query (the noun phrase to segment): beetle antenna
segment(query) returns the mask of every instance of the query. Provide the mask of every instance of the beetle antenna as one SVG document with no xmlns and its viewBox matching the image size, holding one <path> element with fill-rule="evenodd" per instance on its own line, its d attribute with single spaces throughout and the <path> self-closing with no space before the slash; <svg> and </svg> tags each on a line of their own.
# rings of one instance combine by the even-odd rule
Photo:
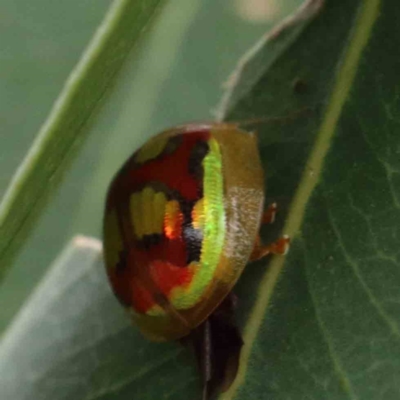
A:
<svg viewBox="0 0 400 400">
<path fill-rule="evenodd" d="M 229 121 L 221 122 L 221 124 L 233 125 L 237 127 L 242 127 L 250 125 L 255 125 L 265 123 L 284 123 L 299 118 L 299 117 L 311 115 L 314 111 L 314 109 L 310 107 L 304 107 L 285 116 L 267 117 L 256 117 L 244 120 L 245 121 Z"/>
</svg>

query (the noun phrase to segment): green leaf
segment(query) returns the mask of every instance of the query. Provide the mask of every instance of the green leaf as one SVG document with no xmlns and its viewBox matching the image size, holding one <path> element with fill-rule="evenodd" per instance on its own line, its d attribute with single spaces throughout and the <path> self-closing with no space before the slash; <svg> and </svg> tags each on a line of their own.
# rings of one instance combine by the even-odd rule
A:
<svg viewBox="0 0 400 400">
<path fill-rule="evenodd" d="M 250 77 L 253 63 L 259 67 L 270 50 L 279 48 L 279 54 L 270 54 L 271 62 L 250 81 L 240 74 L 220 110 L 222 114 L 229 108 L 228 120 L 245 120 L 252 118 L 286 116 L 283 120 L 256 125 L 260 140 L 260 149 L 265 166 L 268 201 L 279 200 L 280 213 L 275 226 L 268 227 L 269 239 L 276 237 L 282 230 L 292 236 L 293 244 L 288 257 L 273 257 L 267 269 L 265 260 L 249 267 L 235 290 L 240 300 L 238 315 L 243 328 L 245 344 L 238 379 L 224 399 L 398 399 L 400 391 L 398 380 L 400 368 L 397 302 L 399 281 L 398 264 L 399 215 L 398 166 L 400 144 L 397 133 L 399 103 L 396 53 L 400 39 L 395 2 L 328 0 L 319 16 L 308 25 L 298 18 L 287 28 L 296 34 L 287 41 L 286 30 L 273 39 L 283 42 L 283 48 L 269 41 L 247 59 L 245 65 Z M 200 393 L 193 360 L 188 353 L 175 344 L 160 345 L 147 342 L 131 327 L 108 289 L 97 250 L 78 241 L 60 259 L 7 332 L 0 348 L 0 388 L 12 399 L 152 399 L 156 398 L 195 399 Z M 308 2 L 310 18 L 315 2 Z"/>
<path fill-rule="evenodd" d="M 320 14 L 272 65 L 251 89 L 243 93 L 241 77 L 233 91 L 242 95 L 226 118 L 234 120 L 244 120 L 257 116 L 288 116 L 287 122 L 264 124 L 258 128 L 262 158 L 265 165 L 268 198 L 279 200 L 282 213 L 272 234 L 288 233 L 294 241 L 288 257 L 273 257 L 265 273 L 265 261 L 248 268 L 235 291 L 242 300 L 240 314 L 244 327 L 244 346 L 238 379 L 223 399 L 396 399 L 400 397 L 400 319 L 398 311 L 400 276 L 399 262 L 400 218 L 400 167 L 400 105 L 398 72 L 400 65 L 395 49 L 400 47 L 400 29 L 397 22 L 398 6 L 394 1 L 369 0 L 355 2 L 328 0 Z M 268 43 L 247 64 L 248 71 L 268 49 Z M 309 108 L 311 113 L 300 112 Z"/>
<path fill-rule="evenodd" d="M 88 123 L 110 87 L 131 49 L 139 43 L 144 31 L 165 0 L 114 0 L 103 22 L 86 50 L 77 66 L 72 72 L 53 108 L 26 157 L 14 177 L 0 205 L 0 280 L 9 264 L 10 257 L 21 244 L 33 219 L 37 216 L 44 201 L 60 180 L 71 156 L 89 133 Z"/>
<path fill-rule="evenodd" d="M 196 399 L 200 392 L 200 384 L 194 359 L 190 353 L 176 344 L 156 344 L 146 341 L 131 324 L 110 292 L 105 276 L 97 245 L 78 238 L 65 252 L 52 268 L 6 332 L 0 347 L 0 391 L 8 397 L 15 399 L 45 399 L 50 397 L 54 399 L 124 399 L 129 398 L 152 399 L 157 398 Z"/>
</svg>

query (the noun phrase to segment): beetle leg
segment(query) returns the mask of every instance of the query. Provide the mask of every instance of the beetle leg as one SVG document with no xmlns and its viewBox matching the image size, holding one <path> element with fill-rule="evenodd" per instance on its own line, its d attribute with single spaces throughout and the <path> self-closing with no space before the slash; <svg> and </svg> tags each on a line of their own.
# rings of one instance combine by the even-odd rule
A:
<svg viewBox="0 0 400 400">
<path fill-rule="evenodd" d="M 255 261 L 260 259 L 270 254 L 284 255 L 288 252 L 289 248 L 290 239 L 287 235 L 283 235 L 283 236 L 274 242 L 268 245 L 263 245 L 261 242 L 260 236 L 257 237 L 254 247 L 253 251 L 250 257 L 250 261 Z"/>
<path fill-rule="evenodd" d="M 275 217 L 277 210 L 277 203 L 272 203 L 263 214 L 261 220 L 262 224 L 271 224 L 275 221 Z"/>
<path fill-rule="evenodd" d="M 288 252 L 290 240 L 288 236 L 284 234 L 284 236 L 280 238 L 274 242 L 268 245 L 263 245 L 261 241 L 260 236 L 257 236 L 252 253 L 250 257 L 250 261 L 255 261 L 260 259 L 270 254 L 284 255 Z M 271 224 L 275 221 L 275 217 L 277 210 L 277 203 L 273 202 L 267 209 L 263 214 L 261 218 L 261 224 Z"/>
</svg>

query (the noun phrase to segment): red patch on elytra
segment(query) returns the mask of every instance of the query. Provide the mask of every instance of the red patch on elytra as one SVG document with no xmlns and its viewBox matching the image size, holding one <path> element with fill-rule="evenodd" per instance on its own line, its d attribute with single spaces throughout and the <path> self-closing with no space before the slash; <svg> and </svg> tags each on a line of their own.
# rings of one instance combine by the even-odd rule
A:
<svg viewBox="0 0 400 400">
<path fill-rule="evenodd" d="M 185 266 L 178 266 L 169 260 L 167 261 L 158 258 L 150 259 L 148 253 L 140 250 L 134 250 L 129 258 L 126 266 L 109 271 L 109 277 L 117 297 L 125 304 L 133 307 L 138 313 L 145 313 L 157 303 L 154 299 L 154 295 L 161 294 L 168 299 L 173 289 L 177 287 L 187 287 L 193 279 L 193 270 Z"/>
<path fill-rule="evenodd" d="M 210 131 L 204 130 L 181 135 L 182 141 L 176 149 L 171 154 L 164 154 L 154 159 L 147 161 L 139 166 L 134 163 L 134 155 L 123 168 L 122 173 L 114 183 L 118 185 L 115 189 L 120 193 L 131 193 L 151 182 L 160 182 L 170 189 L 178 192 L 184 199 L 192 201 L 197 199 L 199 194 L 199 189 L 203 185 L 189 171 L 189 161 L 193 149 L 199 141 L 207 141 L 210 137 Z"/>
<path fill-rule="evenodd" d="M 186 268 L 181 268 L 167 262 L 164 262 L 160 260 L 155 260 L 149 267 L 151 277 L 154 283 L 159 289 L 162 294 L 169 298 L 172 290 L 177 287 L 185 287 L 191 282 L 193 275 L 192 269 Z M 154 300 L 149 297 L 150 292 L 146 291 L 142 285 L 141 290 L 132 292 L 132 306 L 139 312 L 144 313 L 155 304 Z"/>
<path fill-rule="evenodd" d="M 182 230 L 181 224 L 177 224 L 171 232 L 170 238 L 163 236 L 161 242 L 153 245 L 146 250 L 129 229 L 124 229 L 123 224 L 121 228 L 125 250 L 128 254 L 116 268 L 108 271 L 110 280 L 116 295 L 126 306 L 132 306 L 138 313 L 144 313 L 157 304 L 153 296 L 162 295 L 168 300 L 173 289 L 179 287 L 187 287 L 193 279 L 194 272 L 186 266 L 188 255 L 185 242 L 181 234 Z M 197 201 L 204 183 L 190 173 L 189 167 L 193 149 L 201 141 L 208 141 L 210 137 L 210 129 L 204 129 L 181 135 L 181 141 L 175 150 L 169 154 L 163 154 L 140 165 L 135 163 L 134 156 L 126 163 L 113 182 L 107 201 L 107 207 L 111 209 L 116 208 L 121 215 L 122 220 L 127 221 L 130 217 L 129 213 L 128 200 L 132 193 L 139 190 L 150 183 L 161 183 L 170 190 L 179 193 L 182 199 L 189 201 Z"/>
</svg>

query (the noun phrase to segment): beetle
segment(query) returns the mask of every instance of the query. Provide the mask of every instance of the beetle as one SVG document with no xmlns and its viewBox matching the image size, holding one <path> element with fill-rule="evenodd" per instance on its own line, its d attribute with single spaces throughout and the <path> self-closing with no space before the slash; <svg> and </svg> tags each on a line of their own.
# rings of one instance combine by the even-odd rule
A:
<svg viewBox="0 0 400 400">
<path fill-rule="evenodd" d="M 264 175 L 258 152 L 256 135 L 232 123 L 205 123 L 184 125 L 164 131 L 148 141 L 128 159 L 112 181 L 107 196 L 104 220 L 104 249 L 106 269 L 113 291 L 146 337 L 155 341 L 179 340 L 193 343 L 203 377 L 203 399 L 208 399 L 218 390 L 227 390 L 236 375 L 242 339 L 232 317 L 235 302 L 231 291 L 247 264 L 270 253 L 283 254 L 288 250 L 289 238 L 284 236 L 268 246 L 262 245 L 258 234 L 262 223 L 272 222 L 276 209 L 275 203 L 264 214 Z"/>
</svg>

